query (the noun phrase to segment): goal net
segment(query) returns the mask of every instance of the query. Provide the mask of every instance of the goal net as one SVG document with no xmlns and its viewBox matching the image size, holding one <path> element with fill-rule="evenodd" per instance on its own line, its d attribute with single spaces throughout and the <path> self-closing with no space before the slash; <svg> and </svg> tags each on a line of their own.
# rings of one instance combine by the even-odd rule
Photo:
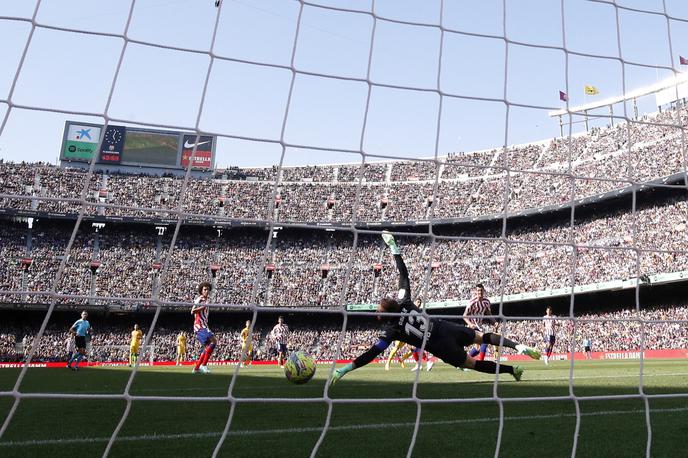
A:
<svg viewBox="0 0 688 458">
<path fill-rule="evenodd" d="M 97 455 L 125 454 L 132 447 L 158 454 L 189 452 L 219 456 L 247 452 L 293 455 L 427 455 L 472 450 L 484 455 L 551 454 L 661 455 L 676 450 L 686 410 L 687 304 L 686 111 L 688 50 L 679 49 L 688 32 L 688 9 L 681 1 L 348 1 L 342 0 L 157 2 L 153 0 L 100 4 L 40 0 L 0 6 L 0 58 L 0 305 L 9 315 L 0 332 L 0 390 L 0 451 L 21 454 L 40 446 L 63 454 L 76 444 Z M 509 348 L 491 345 L 474 356 L 498 362 L 499 374 L 460 371 L 431 354 L 416 363 L 403 348 L 393 360 L 388 350 L 332 385 L 333 374 L 372 346 L 383 327 L 376 309 L 382 299 L 396 297 L 398 273 L 381 231 L 393 233 L 409 270 L 412 300 L 422 305 L 422 320 L 464 322 L 540 350 L 546 359 L 533 362 Z M 202 281 L 210 284 L 208 325 L 217 339 L 208 375 L 190 374 L 191 366 L 174 367 L 173 361 L 195 362 L 204 349 L 194 336 L 190 312 Z M 105 366 L 73 373 L 44 366 L 65 364 L 65 342 L 83 310 L 88 313 L 92 343 L 85 360 Z M 303 386 L 290 385 L 274 362 L 281 344 L 310 354 L 319 365 L 314 380 Z M 135 323 L 144 331 L 138 363 L 132 369 L 106 366 L 129 361 L 129 343 Z M 492 306 L 464 317 L 480 283 Z M 526 370 L 520 383 L 504 372 L 515 364 Z M 283 340 L 274 328 L 281 316 L 291 330 Z M 78 404 L 73 427 L 63 423 Z M 424 327 L 422 351 L 432 336 Z"/>
</svg>

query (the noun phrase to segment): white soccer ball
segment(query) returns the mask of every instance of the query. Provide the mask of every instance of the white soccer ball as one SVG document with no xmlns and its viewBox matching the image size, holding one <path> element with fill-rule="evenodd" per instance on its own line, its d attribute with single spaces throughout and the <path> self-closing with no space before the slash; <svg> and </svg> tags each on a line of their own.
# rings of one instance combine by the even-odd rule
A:
<svg viewBox="0 0 688 458">
<path fill-rule="evenodd" d="M 286 361 L 284 369 L 286 377 L 289 381 L 295 384 L 303 384 L 309 381 L 314 375 L 316 371 L 316 365 L 314 360 L 309 355 L 302 351 L 298 351 L 290 354 Z"/>
</svg>

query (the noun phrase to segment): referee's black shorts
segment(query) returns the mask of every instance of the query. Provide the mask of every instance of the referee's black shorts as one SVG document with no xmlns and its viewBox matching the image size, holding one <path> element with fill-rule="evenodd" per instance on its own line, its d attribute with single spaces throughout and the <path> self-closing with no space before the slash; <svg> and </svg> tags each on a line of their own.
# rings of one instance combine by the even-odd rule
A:
<svg viewBox="0 0 688 458">
<path fill-rule="evenodd" d="M 82 348 L 86 348 L 86 337 L 84 336 L 76 336 L 75 339 L 75 345 L 77 349 Z"/>
</svg>

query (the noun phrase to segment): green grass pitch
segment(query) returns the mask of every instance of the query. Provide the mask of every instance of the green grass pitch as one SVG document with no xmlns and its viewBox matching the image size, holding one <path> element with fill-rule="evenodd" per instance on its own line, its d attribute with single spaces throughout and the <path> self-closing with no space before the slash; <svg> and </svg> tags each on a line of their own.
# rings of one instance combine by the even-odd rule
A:
<svg viewBox="0 0 688 458">
<path fill-rule="evenodd" d="M 497 385 L 489 375 L 460 371 L 440 363 L 431 372 L 421 372 L 415 395 L 426 403 L 417 404 L 412 398 L 416 374 L 396 365 L 388 373 L 375 364 L 352 372 L 329 390 L 334 401 L 329 430 L 317 456 L 406 457 L 420 405 L 420 424 L 413 453 L 414 457 L 451 456 L 493 457 L 498 443 L 500 457 L 571 456 L 576 426 L 576 403 L 570 399 L 522 401 L 518 398 L 579 396 L 580 421 L 577 442 L 577 457 L 645 456 L 648 434 L 645 399 L 622 399 L 619 395 L 639 394 L 639 361 L 588 361 L 575 363 L 573 384 L 569 384 L 570 362 L 527 363 L 523 381 L 517 382 L 504 375 Z M 221 451 L 221 456 L 308 456 L 321 433 L 329 407 L 321 398 L 329 366 L 319 366 L 315 379 L 303 386 L 290 385 L 276 366 L 255 366 L 241 369 L 232 391 L 237 400 L 229 433 Z M 101 456 L 110 436 L 126 408 L 124 399 L 93 399 L 81 400 L 26 398 L 21 401 L 0 443 L 0 456 Z M 159 401 L 134 399 L 110 456 L 211 456 L 231 410 L 229 401 Z M 677 451 L 684 450 L 688 427 L 688 361 L 651 360 L 644 363 L 643 393 L 650 395 L 680 394 L 676 397 L 649 397 L 652 456 L 676 456 Z M 210 375 L 192 375 L 188 366 L 141 368 L 132 383 L 130 394 L 138 396 L 226 397 L 235 367 L 215 367 Z M 19 390 L 24 393 L 71 393 L 94 394 L 122 393 L 130 375 L 130 368 L 86 368 L 77 373 L 62 369 L 32 369 L 28 371 Z M 1 369 L 0 392 L 12 391 L 19 369 Z M 0 418 L 4 421 L 15 400 L 4 395 L 0 399 Z M 279 401 L 246 402 L 258 398 L 283 398 Z M 498 436 L 501 408 L 503 412 L 502 436 Z M 611 396 L 606 400 L 586 399 L 592 396 Z M 298 397 L 309 402 L 290 402 Z M 362 402 L 377 397 L 381 402 Z"/>
</svg>

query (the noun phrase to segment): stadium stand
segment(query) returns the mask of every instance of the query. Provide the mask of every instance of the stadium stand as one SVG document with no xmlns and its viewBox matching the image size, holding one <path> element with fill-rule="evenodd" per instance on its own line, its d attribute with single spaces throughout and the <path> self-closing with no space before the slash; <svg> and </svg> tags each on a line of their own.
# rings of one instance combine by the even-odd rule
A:
<svg viewBox="0 0 688 458">
<path fill-rule="evenodd" d="M 589 134 L 484 152 L 458 153 L 432 160 L 387 162 L 366 164 L 362 170 L 360 164 L 286 167 L 278 178 L 275 168 L 232 170 L 231 174 L 218 171 L 212 179 L 190 178 L 182 209 L 186 212 L 232 218 L 265 220 L 276 180 L 278 184 L 276 217 L 280 221 L 291 222 L 364 221 L 400 221 L 433 218 L 453 218 L 493 215 L 507 210 L 513 212 L 556 205 L 671 176 L 684 171 L 680 130 L 687 122 L 676 123 L 677 111 L 670 110 L 641 119 L 605 128 L 594 128 Z M 91 204 L 86 213 L 110 216 L 165 217 L 179 204 L 182 178 L 139 175 L 119 175 L 100 170 L 94 174 L 88 187 L 88 199 Z M 39 198 L 79 198 L 85 173 L 82 169 L 39 164 L 3 162 L 0 166 L 0 183 L 5 197 L 0 198 L 0 208 L 69 213 L 79 212 L 78 204 Z M 264 209 L 256 211 L 254 202 L 265 202 Z M 17 199 L 10 196 L 31 196 L 35 199 Z M 151 211 L 136 210 L 125 207 L 145 207 Z M 508 197 L 505 192 L 507 177 L 510 184 Z M 435 177 L 439 177 L 436 192 Z"/>
<path fill-rule="evenodd" d="M 638 313 L 630 309 L 580 314 L 578 318 L 591 321 L 579 321 L 577 329 L 573 328 L 572 321 L 562 321 L 562 329 L 557 334 L 557 346 L 561 352 L 582 351 L 582 340 L 587 337 L 592 340 L 596 349 L 610 352 L 636 350 L 640 348 L 640 320 L 653 321 L 688 320 L 688 305 L 680 305 L 670 308 L 649 308 Z M 342 328 L 331 324 L 301 324 L 294 327 L 289 339 L 289 348 L 305 351 L 317 359 L 327 360 L 335 357 L 337 339 Z M 115 325 L 99 323 L 91 343 L 93 350 L 91 361 L 127 361 L 126 348 L 114 348 L 128 345 L 131 329 L 121 322 Z M 21 325 L 5 323 L 0 329 L 0 362 L 20 362 L 34 343 L 39 321 L 29 322 L 25 320 Z M 659 322 L 646 324 L 644 348 L 648 350 L 659 350 L 688 348 L 688 329 L 679 323 Z M 34 357 L 33 362 L 64 361 L 66 352 L 66 323 L 60 326 L 55 323 L 49 326 Z M 175 361 L 176 339 L 180 331 L 190 332 L 190 328 L 180 323 L 166 323 L 157 328 L 151 344 L 155 347 L 154 361 Z M 379 331 L 377 327 L 363 324 L 349 326 L 345 334 L 340 359 L 350 359 L 368 347 Z M 237 324 L 232 326 L 222 325 L 213 328 L 221 344 L 216 355 L 217 360 L 238 360 L 241 350 L 238 338 L 241 326 Z M 528 320 L 514 320 L 507 323 L 506 334 L 513 339 L 536 346 L 542 341 L 542 325 Z M 273 360 L 275 356 L 275 344 L 268 338 L 271 327 L 257 325 L 253 332 L 254 359 L 258 361 Z M 189 359 L 194 359 L 200 350 L 200 344 L 192 338 L 187 353 Z"/>
</svg>

